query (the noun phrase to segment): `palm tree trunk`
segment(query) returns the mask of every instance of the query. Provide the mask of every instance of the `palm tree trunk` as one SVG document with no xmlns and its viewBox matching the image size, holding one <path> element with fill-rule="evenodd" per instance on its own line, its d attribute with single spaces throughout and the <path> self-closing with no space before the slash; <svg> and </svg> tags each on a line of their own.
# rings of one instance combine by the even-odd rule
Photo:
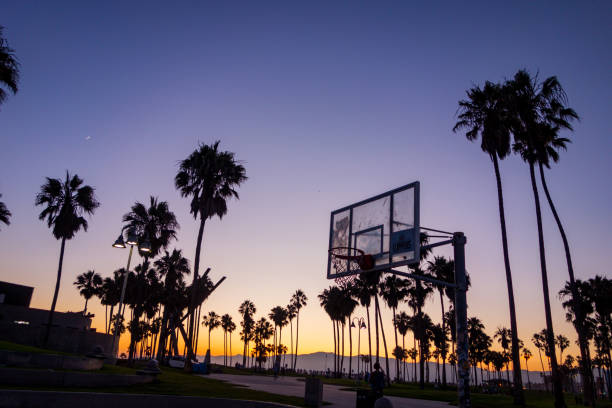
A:
<svg viewBox="0 0 612 408">
<path fill-rule="evenodd" d="M 59 262 L 57 275 L 55 289 L 51 307 L 48 318 L 47 325 L 43 342 L 43 345 L 47 345 L 53 320 L 53 316 L 55 309 L 57 301 L 59 290 L 61 278 L 63 259 L 64 255 L 65 245 L 66 238 L 62 238 L 61 245 Z"/>
<path fill-rule="evenodd" d="M 350 353 L 349 360 L 349 371 L 348 373 L 350 379 L 352 376 L 352 339 L 351 320 L 351 316 L 349 316 L 349 342 L 349 349 Z"/>
<path fill-rule="evenodd" d="M 399 347 L 397 331 L 397 325 L 395 324 L 396 320 L 396 309 L 397 308 L 393 307 L 393 319 L 394 333 L 395 339 L 396 349 Z M 396 380 L 400 381 L 399 380 L 400 370 L 399 360 L 396 356 Z"/>
<path fill-rule="evenodd" d="M 490 155 L 494 165 L 498 197 L 498 202 L 502 240 L 503 253 L 506 276 L 510 316 L 512 343 L 512 350 L 513 372 L 514 379 L 513 400 L 514 405 L 524 406 L 525 402 L 522 384 L 517 325 L 513 287 L 509 256 L 507 235 L 504 206 L 503 193 L 500 173 L 497 154 Z"/>
<path fill-rule="evenodd" d="M 587 358 L 588 340 L 583 322 L 585 322 L 581 308 L 580 302 L 575 302 L 574 306 L 576 315 L 575 323 L 575 327 L 577 331 L 581 356 L 581 362 L 580 367 L 583 380 L 583 395 L 585 406 L 592 406 L 595 400 L 594 382 L 591 365 L 591 361 Z M 576 287 L 572 261 L 568 240 L 559 216 L 553 202 L 547 186 L 543 167 L 541 162 L 539 162 L 539 169 L 541 178 L 541 182 L 550 208 L 552 212 L 560 233 L 563 242 L 570 281 L 570 285 L 572 294 L 572 299 L 579 299 L 579 295 Z"/>
<path fill-rule="evenodd" d="M 291 347 L 291 351 L 290 366 L 293 367 L 294 350 L 293 349 L 293 333 L 292 320 L 294 319 L 290 319 L 290 331 Z"/>
<path fill-rule="evenodd" d="M 293 370 L 296 370 L 297 361 L 298 357 L 298 352 L 299 332 L 299 308 L 296 315 L 296 335 L 295 354 L 293 364 Z"/>
<path fill-rule="evenodd" d="M 341 356 L 340 372 L 341 376 L 343 374 L 343 370 L 344 366 L 343 367 L 345 355 L 345 323 L 343 319 L 341 326 L 342 328 L 342 348 L 341 352 L 342 358 Z"/>
<path fill-rule="evenodd" d="M 108 333 L 108 328 L 107 330 L 108 324 L 108 305 L 105 305 L 105 331 L 107 335 Z"/>
<path fill-rule="evenodd" d="M 542 372 L 544 380 L 545 388 L 545 389 L 548 394 L 548 384 L 546 380 L 546 371 L 544 366 L 542 357 L 540 349 L 538 347 L 538 350 L 539 358 L 541 362 Z"/>
<path fill-rule="evenodd" d="M 337 349 L 336 330 L 336 324 L 335 320 L 332 320 L 333 335 L 334 341 L 334 376 L 337 372 L 336 364 L 337 362 Z"/>
<path fill-rule="evenodd" d="M 188 335 L 188 341 L 193 344 L 194 332 L 194 315 L 197 299 L 197 287 L 201 247 L 206 218 L 201 215 L 200 227 L 198 233 L 194 263 L 193 273 L 194 275 L 192 283 L 192 290 L 190 306 L 187 312 L 191 313 L 189 320 Z M 193 357 L 190 352 L 185 364 L 184 370 L 188 372 L 192 371 L 192 365 L 191 361 Z"/>
<path fill-rule="evenodd" d="M 89 298 L 85 298 L 85 303 L 84 308 L 83 315 L 86 315 L 87 307 L 88 302 Z"/>
<path fill-rule="evenodd" d="M 232 332 L 229 332 L 229 344 L 230 362 L 230 368 L 232 365 Z"/>
<path fill-rule="evenodd" d="M 368 324 L 367 325 L 368 334 L 368 338 L 369 358 L 370 372 L 372 372 L 372 354 L 371 329 L 370 318 L 369 309 L 369 305 L 367 305 L 366 308 L 367 320 Z"/>
<path fill-rule="evenodd" d="M 552 320 L 550 303 L 546 262 L 541 212 L 538 191 L 536 183 L 534 165 L 531 161 L 529 165 L 532 188 L 535 202 L 537 223 L 542 281 L 545 309 L 546 324 L 547 326 L 546 338 L 549 349 L 551 362 L 552 380 L 553 384 L 554 404 L 555 408 L 565 408 L 566 406 L 563 395 L 562 384 L 557 362 L 556 356 L 553 325 Z M 513 346 L 513 354 L 518 352 L 517 348 Z"/>
<path fill-rule="evenodd" d="M 112 331 L 111 330 L 113 319 L 113 317 L 114 305 L 111 305 L 109 316 L 108 325 L 106 333 L 108 334 Z"/>
<path fill-rule="evenodd" d="M 528 383 L 528 389 L 531 390 L 531 386 L 530 381 L 528 365 L 528 361 L 526 359 L 526 367 Z"/>
<path fill-rule="evenodd" d="M 377 297 L 378 296 L 374 295 L 375 299 L 375 319 L 376 339 L 376 363 L 379 363 L 379 321 L 378 304 Z"/>
<path fill-rule="evenodd" d="M 381 332 L 383 339 L 383 343 L 385 354 L 386 366 L 387 384 L 390 385 L 390 371 L 389 367 L 388 350 L 386 342 L 386 339 L 382 322 L 382 318 L 381 311 L 379 305 L 378 299 L 376 294 L 375 299 L 376 305 L 378 310 Z"/>
<path fill-rule="evenodd" d="M 444 304 L 444 296 L 442 291 L 440 291 L 441 308 L 442 314 L 442 321 L 441 319 L 442 328 L 444 335 L 443 345 L 443 349 L 446 350 L 446 336 L 445 321 L 444 317 L 445 313 Z M 442 361 L 443 365 L 442 374 L 442 388 L 445 388 L 447 384 L 445 365 L 446 353 L 445 351 L 443 355 L 442 353 Z"/>
</svg>

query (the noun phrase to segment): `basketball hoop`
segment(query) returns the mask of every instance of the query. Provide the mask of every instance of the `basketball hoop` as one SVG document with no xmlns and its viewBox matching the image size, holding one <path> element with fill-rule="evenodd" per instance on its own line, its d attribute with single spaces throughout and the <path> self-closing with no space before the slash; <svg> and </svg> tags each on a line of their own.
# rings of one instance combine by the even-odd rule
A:
<svg viewBox="0 0 612 408">
<path fill-rule="evenodd" d="M 343 247 L 334 247 L 328 251 L 331 257 L 331 262 L 336 274 L 339 274 L 355 270 L 368 270 L 374 268 L 374 261 L 372 256 L 357 248 Z M 358 275 L 354 274 L 355 275 L 347 275 L 335 278 L 335 282 L 340 286 L 345 287 L 353 284 Z"/>
</svg>

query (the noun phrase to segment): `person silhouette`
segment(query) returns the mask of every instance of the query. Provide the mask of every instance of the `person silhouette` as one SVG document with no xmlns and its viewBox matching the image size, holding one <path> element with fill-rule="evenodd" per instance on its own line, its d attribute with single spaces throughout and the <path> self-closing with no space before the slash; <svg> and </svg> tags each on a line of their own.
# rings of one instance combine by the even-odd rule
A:
<svg viewBox="0 0 612 408">
<path fill-rule="evenodd" d="M 377 361 L 374 365 L 375 371 L 371 373 L 369 381 L 374 399 L 382 398 L 383 394 L 383 389 L 385 385 L 385 372 L 381 369 L 380 365 Z"/>
</svg>

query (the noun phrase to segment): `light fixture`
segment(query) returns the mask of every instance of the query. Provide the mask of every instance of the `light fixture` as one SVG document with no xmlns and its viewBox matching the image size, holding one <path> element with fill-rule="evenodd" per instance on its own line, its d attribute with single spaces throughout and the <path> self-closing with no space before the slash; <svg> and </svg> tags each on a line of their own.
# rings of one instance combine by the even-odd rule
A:
<svg viewBox="0 0 612 408">
<path fill-rule="evenodd" d="M 351 322 L 351 323 L 350 327 L 353 328 L 355 328 L 356 327 L 354 323 L 355 322 Z"/>
<path fill-rule="evenodd" d="M 125 248 L 126 246 L 121 233 L 118 238 L 116 240 L 112 245 L 113 247 L 118 248 Z"/>
<path fill-rule="evenodd" d="M 141 244 L 139 246 L 139 250 L 142 252 L 147 252 L 145 253 L 151 252 L 151 244 L 150 242 L 146 237 Z"/>
<path fill-rule="evenodd" d="M 360 327 L 365 329 L 366 327 L 366 326 L 365 322 L 362 321 L 361 325 L 362 326 Z"/>
<path fill-rule="evenodd" d="M 138 239 L 137 235 L 136 235 L 132 233 L 128 233 L 128 235 L 127 244 L 132 245 L 137 245 L 138 243 Z"/>
</svg>

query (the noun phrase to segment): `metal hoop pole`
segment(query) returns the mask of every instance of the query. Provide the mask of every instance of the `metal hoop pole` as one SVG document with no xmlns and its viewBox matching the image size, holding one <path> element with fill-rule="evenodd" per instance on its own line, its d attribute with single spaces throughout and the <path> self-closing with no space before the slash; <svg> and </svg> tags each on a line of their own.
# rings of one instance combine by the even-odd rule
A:
<svg viewBox="0 0 612 408">
<path fill-rule="evenodd" d="M 455 283 L 456 287 L 455 294 L 457 343 L 458 387 L 457 386 L 458 396 L 459 408 L 470 408 L 471 404 L 469 382 L 469 373 L 470 365 L 468 355 L 469 342 L 467 328 L 467 306 L 466 295 L 467 285 L 465 269 L 465 252 L 466 236 L 461 232 L 455 232 L 453 235 L 454 259 L 455 267 Z"/>
</svg>

